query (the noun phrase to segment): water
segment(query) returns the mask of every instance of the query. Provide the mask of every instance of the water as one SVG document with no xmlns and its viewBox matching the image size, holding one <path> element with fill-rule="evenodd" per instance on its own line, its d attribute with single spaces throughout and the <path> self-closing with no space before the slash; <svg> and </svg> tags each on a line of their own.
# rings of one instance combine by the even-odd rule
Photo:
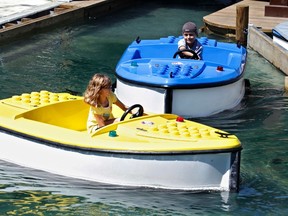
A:
<svg viewBox="0 0 288 216">
<path fill-rule="evenodd" d="M 104 185 L 67 178 L 21 167 L 0 160 L 0 215 L 166 215 L 287 215 L 288 189 L 288 161 L 287 150 L 288 140 L 287 136 L 288 128 L 288 99 L 283 87 L 284 81 L 284 75 L 264 59 L 252 50 L 248 50 L 248 59 L 245 77 L 251 81 L 252 91 L 239 106 L 232 110 L 207 118 L 196 119 L 201 122 L 236 134 L 243 144 L 241 167 L 241 179 L 240 192 L 236 194 L 213 192 L 200 193 L 132 188 Z M 68 89 L 82 93 L 92 75 L 96 72 L 108 73 L 114 81 L 114 69 L 119 58 L 128 44 L 138 36 L 145 38 L 157 38 L 169 35 L 178 35 L 181 29 L 182 24 L 193 17 L 199 28 L 202 24 L 202 17 L 219 9 L 219 5 L 203 3 L 184 7 L 171 3 L 154 2 L 136 6 L 138 10 L 130 9 L 100 18 L 88 20 L 64 27 L 59 27 L 48 32 L 43 32 L 6 45 L 0 46 L 0 76 L 1 83 L 0 98 L 5 98 L 17 94 L 45 89 L 51 91 L 61 91 Z"/>
</svg>

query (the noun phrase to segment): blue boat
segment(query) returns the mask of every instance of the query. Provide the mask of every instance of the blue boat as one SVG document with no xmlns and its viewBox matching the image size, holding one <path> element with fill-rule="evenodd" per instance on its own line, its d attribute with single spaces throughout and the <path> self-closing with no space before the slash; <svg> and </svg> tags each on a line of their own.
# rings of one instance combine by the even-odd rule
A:
<svg viewBox="0 0 288 216">
<path fill-rule="evenodd" d="M 245 48 L 234 43 L 227 43 L 203 37 L 197 39 L 203 45 L 202 60 L 184 59 L 179 58 L 178 46 L 177 43 L 182 37 L 169 36 L 155 40 L 141 40 L 138 38 L 129 45 L 120 59 L 116 67 L 116 87 L 115 92 L 121 101 L 128 105 L 139 103 L 143 105 L 146 112 L 161 113 L 173 113 L 187 118 L 198 117 L 206 117 L 234 107 L 238 105 L 244 96 L 245 92 L 245 85 L 244 72 L 247 53 Z"/>
</svg>

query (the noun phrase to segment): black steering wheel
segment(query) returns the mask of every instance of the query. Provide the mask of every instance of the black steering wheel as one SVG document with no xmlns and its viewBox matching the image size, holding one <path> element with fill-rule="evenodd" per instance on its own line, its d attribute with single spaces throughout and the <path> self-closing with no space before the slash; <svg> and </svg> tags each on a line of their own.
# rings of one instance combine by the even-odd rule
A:
<svg viewBox="0 0 288 216">
<path fill-rule="evenodd" d="M 126 117 L 128 114 L 129 113 L 134 109 L 138 108 L 138 111 L 134 114 L 132 114 L 130 118 L 132 118 L 130 119 L 138 117 L 143 116 L 144 111 L 143 107 L 139 104 L 135 104 L 131 106 L 130 106 L 123 114 L 120 119 L 120 121 L 123 121 Z"/>
<path fill-rule="evenodd" d="M 193 50 L 187 49 L 182 49 L 184 50 L 180 50 L 176 51 L 174 55 L 173 54 L 173 58 L 176 58 L 177 54 L 178 55 L 182 58 L 186 59 L 190 59 L 199 60 L 200 59 L 197 53 Z M 193 54 L 193 56 L 186 56 L 182 53 L 184 52 L 189 52 Z"/>
</svg>

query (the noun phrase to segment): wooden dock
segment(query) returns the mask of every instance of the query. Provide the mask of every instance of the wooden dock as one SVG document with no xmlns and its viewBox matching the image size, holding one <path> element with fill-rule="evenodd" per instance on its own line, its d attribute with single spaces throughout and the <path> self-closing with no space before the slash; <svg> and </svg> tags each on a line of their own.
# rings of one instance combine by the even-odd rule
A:
<svg viewBox="0 0 288 216">
<path fill-rule="evenodd" d="M 288 91 L 288 63 L 287 65 L 288 57 L 288 50 L 285 49 L 277 44 L 273 42 L 272 38 L 258 29 L 253 26 L 249 26 L 248 42 L 248 47 L 254 50 L 264 57 L 266 59 L 277 68 L 282 71 L 286 76 L 287 74 L 287 78 L 285 78 L 285 87 Z"/>
<path fill-rule="evenodd" d="M 256 27 L 262 30 L 263 33 L 272 34 L 272 29 L 277 25 L 282 22 L 287 21 L 287 18 L 279 17 L 270 17 L 264 15 L 265 11 L 265 6 L 270 4 L 268 3 L 270 2 L 245 0 L 235 4 L 222 9 L 204 17 L 203 16 L 203 21 L 205 25 L 206 29 L 214 33 L 224 35 L 230 37 L 235 36 L 236 22 L 236 5 L 245 5 L 249 7 L 249 24 L 253 24 Z"/>
<path fill-rule="evenodd" d="M 28 14 L 24 13 L 17 13 L 9 18 L 6 22 L 0 20 L 0 44 L 3 44 L 9 41 L 10 42 L 17 37 L 21 37 L 25 34 L 33 31 L 41 29 L 45 29 L 49 30 L 51 26 L 58 24 L 64 24 L 70 22 L 70 23 L 79 20 L 86 18 L 97 18 L 104 15 L 121 9 L 126 7 L 130 7 L 134 4 L 134 0 L 81 0 L 58 4 L 51 8 L 41 8 L 41 10 L 35 7 L 35 11 Z"/>
</svg>

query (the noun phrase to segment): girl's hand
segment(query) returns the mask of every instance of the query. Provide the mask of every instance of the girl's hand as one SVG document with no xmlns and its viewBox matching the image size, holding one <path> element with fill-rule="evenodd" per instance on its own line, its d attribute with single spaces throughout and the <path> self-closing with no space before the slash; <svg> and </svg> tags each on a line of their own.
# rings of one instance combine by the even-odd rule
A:
<svg viewBox="0 0 288 216">
<path fill-rule="evenodd" d="M 100 128 L 101 127 L 102 127 L 106 125 L 105 122 L 105 120 L 103 116 L 95 114 L 96 115 L 94 115 L 97 122 Z"/>
</svg>

